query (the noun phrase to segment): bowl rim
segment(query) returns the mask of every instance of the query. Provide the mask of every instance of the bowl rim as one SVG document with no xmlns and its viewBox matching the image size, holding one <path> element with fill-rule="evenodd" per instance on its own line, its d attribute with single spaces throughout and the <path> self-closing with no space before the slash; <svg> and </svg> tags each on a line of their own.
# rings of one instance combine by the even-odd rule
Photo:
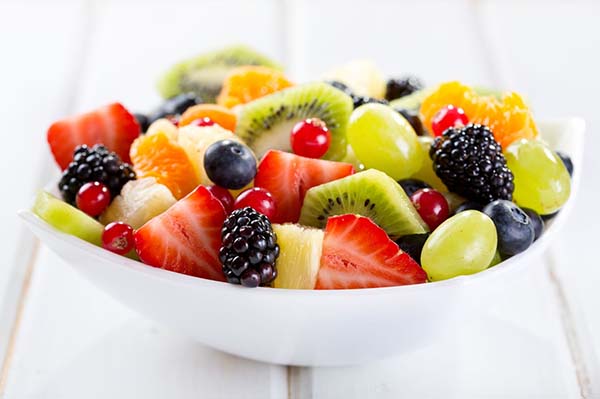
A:
<svg viewBox="0 0 600 399">
<path fill-rule="evenodd" d="M 229 290 L 224 292 L 243 291 L 254 295 L 301 296 L 319 297 L 324 296 L 350 296 L 399 294 L 401 292 L 406 294 L 419 290 L 451 289 L 461 286 L 477 284 L 481 281 L 503 276 L 507 271 L 515 268 L 523 256 L 527 254 L 531 256 L 543 250 L 548 243 L 548 236 L 543 236 L 535 242 L 524 252 L 502 262 L 495 266 L 474 274 L 459 276 L 445 280 L 409 285 L 373 288 L 318 290 L 312 289 L 276 289 L 269 287 L 258 287 L 250 289 L 240 286 L 179 273 L 156 267 L 118 255 L 71 235 L 61 232 L 40 218 L 28 209 L 19 209 L 16 214 L 27 224 L 50 233 L 59 240 L 75 247 L 102 261 L 122 266 L 151 278 L 158 279 L 165 283 L 180 285 L 192 285 L 198 288 Z M 582 164 L 577 164 L 571 180 L 571 195 L 552 223 L 552 231 L 561 230 L 573 206 L 580 185 Z M 543 120 L 541 124 L 568 124 L 572 126 L 571 136 L 579 136 L 576 141 L 580 144 L 576 147 L 576 154 L 571 154 L 572 158 L 583 160 L 583 142 L 585 135 L 585 119 L 578 117 Z"/>
</svg>

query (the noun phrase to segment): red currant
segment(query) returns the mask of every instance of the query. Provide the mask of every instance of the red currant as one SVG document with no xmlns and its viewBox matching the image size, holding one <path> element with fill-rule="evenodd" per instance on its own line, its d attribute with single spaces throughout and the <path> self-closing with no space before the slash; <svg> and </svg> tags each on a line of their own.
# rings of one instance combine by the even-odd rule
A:
<svg viewBox="0 0 600 399">
<path fill-rule="evenodd" d="M 426 189 L 421 189 L 415 192 L 410 198 L 422 219 L 424 220 L 432 231 L 448 218 L 449 214 L 449 206 L 445 197 L 439 192 L 433 189 L 425 188 Z"/>
<path fill-rule="evenodd" d="M 317 118 L 311 118 L 297 123 L 293 128 L 291 132 L 290 141 L 293 152 L 298 155 L 310 158 L 321 158 L 328 151 L 331 140 L 331 134 L 323 121 Z"/>
<path fill-rule="evenodd" d="M 447 105 L 437 112 L 432 119 L 432 128 L 434 136 L 441 136 L 445 130 L 452 127 L 456 127 L 463 126 L 468 124 L 468 118 L 465 114 L 462 108 L 451 105 Z"/>
<path fill-rule="evenodd" d="M 207 117 L 203 117 L 195 120 L 191 122 L 191 124 L 197 126 L 202 127 L 211 126 L 215 125 L 215 123 L 211 118 Z"/>
<path fill-rule="evenodd" d="M 133 249 L 134 245 L 134 241 L 133 228 L 128 224 L 121 222 L 112 222 L 105 227 L 102 236 L 102 242 L 103 248 L 120 255 L 125 255 Z"/>
<path fill-rule="evenodd" d="M 109 204 L 111 200 L 110 192 L 106 186 L 99 182 L 88 182 L 81 186 L 76 197 L 76 205 L 80 210 L 93 217 L 100 215 L 106 208 Z"/>
<path fill-rule="evenodd" d="M 206 188 L 221 202 L 225 209 L 228 214 L 233 210 L 234 199 L 230 192 L 226 189 L 217 185 L 213 185 Z"/>
<path fill-rule="evenodd" d="M 237 198 L 234 204 L 234 209 L 240 209 L 248 206 L 253 208 L 258 212 L 262 213 L 270 219 L 274 218 L 276 211 L 276 204 L 274 199 L 270 192 L 263 188 L 257 187 L 243 191 Z"/>
</svg>

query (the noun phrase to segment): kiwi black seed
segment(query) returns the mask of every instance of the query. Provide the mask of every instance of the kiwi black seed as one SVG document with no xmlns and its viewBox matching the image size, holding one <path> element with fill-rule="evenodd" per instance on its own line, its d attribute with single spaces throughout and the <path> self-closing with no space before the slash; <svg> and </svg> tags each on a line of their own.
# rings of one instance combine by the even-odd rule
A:
<svg viewBox="0 0 600 399">
<path fill-rule="evenodd" d="M 222 82 L 233 68 L 246 65 L 259 65 L 281 70 L 281 66 L 265 56 L 246 46 L 238 45 L 228 47 L 218 51 L 209 52 L 181 62 L 170 68 L 161 78 L 158 85 L 159 91 L 164 98 L 170 98 L 184 92 L 192 92 L 208 103 L 214 103 L 222 87 Z"/>
<path fill-rule="evenodd" d="M 258 99 L 247 104 L 241 109 L 236 128 L 236 134 L 253 150 L 257 157 L 261 157 L 270 149 L 276 149 L 284 151 L 291 151 L 290 144 L 290 132 L 296 123 L 307 118 L 319 118 L 325 123 L 331 134 L 331 145 L 324 158 L 335 160 L 339 160 L 343 158 L 346 152 L 346 128 L 352 109 L 352 99 L 345 93 L 325 83 L 318 82 L 295 86 Z"/>
<path fill-rule="evenodd" d="M 307 191 L 301 211 L 300 224 L 322 228 L 326 225 L 327 220 L 330 216 L 346 214 L 357 214 L 368 217 L 385 230 L 390 236 L 395 238 L 411 234 L 422 234 L 428 232 L 428 228 L 401 187 L 393 179 L 382 172 L 374 169 L 370 169 L 338 180 L 314 187 Z"/>
</svg>

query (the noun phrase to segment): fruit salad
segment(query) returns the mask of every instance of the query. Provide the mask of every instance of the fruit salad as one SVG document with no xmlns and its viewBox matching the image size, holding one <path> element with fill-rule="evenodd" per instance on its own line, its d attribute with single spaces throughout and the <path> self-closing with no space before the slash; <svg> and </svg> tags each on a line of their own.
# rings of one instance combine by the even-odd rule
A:
<svg viewBox="0 0 600 399">
<path fill-rule="evenodd" d="M 247 287 L 265 286 L 282 289 L 355 289 L 420 284 L 481 272 L 527 250 L 544 232 L 544 223 L 555 215 L 569 198 L 573 165 L 568 155 L 551 149 L 543 140 L 529 106 L 518 93 L 494 91 L 451 81 L 428 87 L 416 76 L 385 77 L 370 61 L 354 61 L 324 73 L 321 79 L 303 83 L 290 78 L 279 64 L 245 46 L 236 46 L 205 54 L 176 64 L 160 78 L 158 88 L 165 101 L 152 112 L 132 113 L 118 102 L 55 122 L 47 131 L 47 143 L 62 174 L 56 196 L 41 190 L 32 211 L 58 230 L 120 255 L 165 270 Z"/>
</svg>

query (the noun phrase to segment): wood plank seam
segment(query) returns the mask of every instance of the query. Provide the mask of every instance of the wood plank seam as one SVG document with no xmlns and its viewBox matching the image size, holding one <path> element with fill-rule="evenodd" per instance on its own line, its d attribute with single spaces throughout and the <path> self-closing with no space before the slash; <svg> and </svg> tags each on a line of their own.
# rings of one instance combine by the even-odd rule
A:
<svg viewBox="0 0 600 399">
<path fill-rule="evenodd" d="M 32 239 L 32 247 L 31 254 L 27 263 L 22 283 L 15 296 L 17 300 L 16 305 L 16 313 L 9 330 L 6 352 L 0 371 L 0 398 L 3 397 L 7 382 L 11 364 L 18 339 L 21 324 L 26 308 L 27 300 L 40 251 L 40 243 L 37 238 L 25 235 L 23 240 Z M 89 45 L 95 20 L 94 15 L 94 0 L 85 0 L 82 15 L 82 21 L 83 30 L 79 44 L 73 57 L 72 78 L 67 81 L 65 86 L 66 99 L 63 106 L 63 114 L 67 115 L 76 111 L 77 98 L 79 93 L 79 89 L 85 68 L 85 62 L 87 58 Z M 45 156 L 45 162 L 41 162 L 40 169 L 36 183 L 36 187 L 40 187 L 46 183 L 51 175 L 53 170 L 49 156 Z"/>
</svg>

